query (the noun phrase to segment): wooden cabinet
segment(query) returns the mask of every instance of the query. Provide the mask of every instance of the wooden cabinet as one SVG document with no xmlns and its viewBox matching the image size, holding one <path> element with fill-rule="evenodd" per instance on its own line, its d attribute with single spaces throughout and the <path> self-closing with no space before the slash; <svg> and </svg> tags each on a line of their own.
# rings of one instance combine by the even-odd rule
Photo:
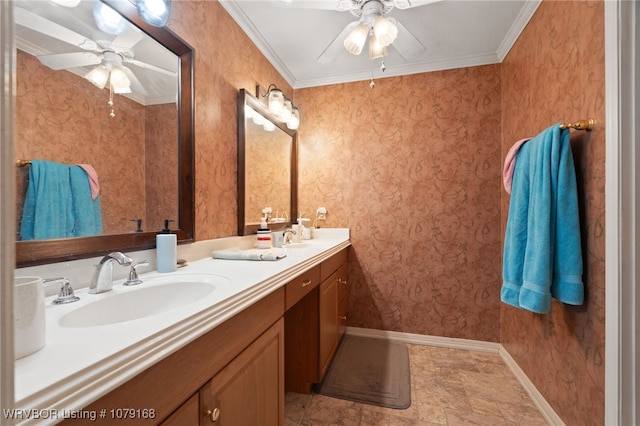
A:
<svg viewBox="0 0 640 426">
<path fill-rule="evenodd" d="M 200 390 L 200 404 L 204 424 L 214 422 L 218 425 L 247 425 L 258 424 L 266 426 L 284 425 L 284 321 L 280 320 L 239 355 Z"/>
<path fill-rule="evenodd" d="M 283 349 L 283 320 L 285 301 L 285 288 L 279 288 L 210 331 L 147 369 L 127 382 L 84 408 L 88 410 L 108 413 L 104 419 L 99 417 L 94 421 L 87 419 L 69 419 L 61 422 L 66 425 L 112 425 L 120 419 L 111 416 L 112 412 L 118 413 L 125 409 L 132 409 L 154 414 L 143 418 L 121 419 L 137 425 L 168 425 L 193 426 L 209 424 L 211 420 L 205 420 L 202 401 L 204 389 L 209 389 L 209 397 L 217 396 L 226 410 L 225 401 L 239 389 L 251 388 L 251 392 L 245 392 L 238 397 L 238 401 L 254 404 L 251 412 L 260 416 L 244 424 L 284 424 L 280 421 L 265 423 L 263 419 L 283 415 L 284 382 Z M 226 418 L 225 424 L 242 424 L 229 421 L 229 413 L 235 414 L 232 406 L 220 415 Z M 258 399 L 257 394 L 268 395 L 267 399 Z"/>
<path fill-rule="evenodd" d="M 348 283 L 347 278 L 347 248 L 321 263 L 319 270 L 319 285 L 287 309 L 285 316 L 285 362 L 286 390 L 298 393 L 310 393 L 313 384 L 321 382 L 331 362 L 346 327 Z"/>
<path fill-rule="evenodd" d="M 322 381 L 337 349 L 339 343 L 345 331 L 347 315 L 347 266 L 344 262 L 336 272 L 335 272 L 320 285 L 319 309 L 319 356 L 318 361 L 319 371 L 318 382 Z"/>
<path fill-rule="evenodd" d="M 200 423 L 200 415 L 199 394 L 197 393 L 193 395 L 166 419 L 160 424 L 163 426 L 198 426 Z"/>
</svg>

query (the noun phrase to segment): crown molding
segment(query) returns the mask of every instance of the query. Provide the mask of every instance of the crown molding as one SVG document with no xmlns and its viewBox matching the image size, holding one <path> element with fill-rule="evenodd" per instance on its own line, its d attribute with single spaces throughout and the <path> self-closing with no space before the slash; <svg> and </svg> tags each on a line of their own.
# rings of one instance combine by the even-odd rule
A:
<svg viewBox="0 0 640 426">
<path fill-rule="evenodd" d="M 524 6 L 510 28 L 505 37 L 499 46 L 496 52 L 500 62 L 502 62 L 521 34 L 541 3 L 541 0 L 527 0 Z"/>
</svg>

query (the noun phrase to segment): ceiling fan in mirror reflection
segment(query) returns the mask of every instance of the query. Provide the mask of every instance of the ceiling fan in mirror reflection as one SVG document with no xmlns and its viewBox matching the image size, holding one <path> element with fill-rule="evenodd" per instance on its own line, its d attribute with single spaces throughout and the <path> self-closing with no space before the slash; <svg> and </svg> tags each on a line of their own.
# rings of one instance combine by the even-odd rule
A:
<svg viewBox="0 0 640 426">
<path fill-rule="evenodd" d="M 108 88 L 110 93 L 108 104 L 111 109 L 110 116 L 115 116 L 113 105 L 113 94 L 126 94 L 135 93 L 147 97 L 148 92 L 136 73 L 151 72 L 150 77 L 168 76 L 174 83 L 177 78 L 177 64 L 173 65 L 174 69 L 169 69 L 136 59 L 133 49 L 145 36 L 143 32 L 131 26 L 123 17 L 103 3 L 96 1 L 93 7 L 93 16 L 99 30 L 92 33 L 93 37 L 86 36 L 65 26 L 63 14 L 45 17 L 23 7 L 15 7 L 15 21 L 18 26 L 82 50 L 74 51 L 50 52 L 35 55 L 41 63 L 55 70 L 69 70 L 96 65 L 87 73 L 82 73 L 86 79 L 101 89 Z M 124 64 L 136 65 L 136 72 Z M 54 16 L 60 18 L 60 23 L 54 21 Z M 169 7 L 165 8 L 168 18 Z M 87 8 L 86 2 L 81 6 Z"/>
</svg>

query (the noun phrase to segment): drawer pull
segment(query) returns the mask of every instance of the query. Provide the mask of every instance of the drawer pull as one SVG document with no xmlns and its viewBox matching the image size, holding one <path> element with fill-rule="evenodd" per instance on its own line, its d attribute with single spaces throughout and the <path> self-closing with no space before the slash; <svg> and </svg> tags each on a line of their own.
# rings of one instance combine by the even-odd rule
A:
<svg viewBox="0 0 640 426">
<path fill-rule="evenodd" d="M 213 423 L 217 422 L 218 418 L 219 419 L 220 414 L 220 410 L 219 408 L 215 408 L 212 410 L 207 410 L 206 415 L 207 418 Z"/>
<path fill-rule="evenodd" d="M 311 279 L 308 279 L 306 280 L 301 283 L 302 287 L 305 287 L 310 285 L 311 283 Z"/>
</svg>

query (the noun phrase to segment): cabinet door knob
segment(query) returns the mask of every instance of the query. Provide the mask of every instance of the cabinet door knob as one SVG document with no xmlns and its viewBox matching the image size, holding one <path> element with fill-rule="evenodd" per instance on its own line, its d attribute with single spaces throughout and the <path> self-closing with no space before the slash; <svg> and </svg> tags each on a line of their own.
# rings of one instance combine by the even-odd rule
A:
<svg viewBox="0 0 640 426">
<path fill-rule="evenodd" d="M 346 286 L 347 282 L 347 281 L 340 278 L 337 278 L 337 281 L 342 284 L 345 284 Z"/>
<path fill-rule="evenodd" d="M 345 320 L 347 320 L 347 316 L 345 315 L 346 316 L 341 316 L 340 319 Z"/>
<path fill-rule="evenodd" d="M 311 284 L 311 280 L 309 279 L 306 280 L 301 283 L 302 287 L 305 287 Z"/>
<path fill-rule="evenodd" d="M 206 415 L 207 418 L 213 423 L 217 422 L 218 418 L 219 419 L 220 414 L 220 410 L 219 408 L 215 408 L 212 410 L 207 410 Z"/>
</svg>

